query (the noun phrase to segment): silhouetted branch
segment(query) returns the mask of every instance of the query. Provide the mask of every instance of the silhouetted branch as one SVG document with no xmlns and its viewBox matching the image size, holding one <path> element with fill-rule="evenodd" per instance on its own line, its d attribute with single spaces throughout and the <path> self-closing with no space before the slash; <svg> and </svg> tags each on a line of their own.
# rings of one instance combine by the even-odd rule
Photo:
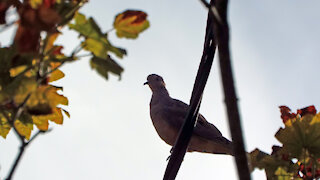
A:
<svg viewBox="0 0 320 180">
<path fill-rule="evenodd" d="M 203 53 L 199 67 L 192 94 L 190 101 L 190 107 L 183 126 L 180 131 L 178 138 L 172 150 L 172 153 L 166 169 L 166 171 L 163 180 L 174 180 L 180 167 L 184 157 L 193 132 L 193 129 L 197 120 L 199 110 L 201 102 L 203 91 L 205 87 L 212 65 L 215 52 L 215 46 L 216 48 L 213 32 L 213 16 L 209 13 L 208 15 L 206 33 Z"/>
<path fill-rule="evenodd" d="M 215 0 L 215 6 L 222 21 L 222 23 L 215 18 L 214 25 L 215 33 L 217 38 L 217 42 L 219 54 L 219 58 L 221 75 L 227 111 L 229 123 L 229 128 L 231 133 L 233 144 L 233 149 L 237 166 L 238 174 L 240 180 L 247 180 L 251 179 L 249 170 L 248 166 L 248 162 L 244 145 L 243 133 L 242 132 L 241 123 L 237 101 L 236 91 L 235 88 L 232 70 L 229 46 L 229 30 L 227 20 L 227 10 L 228 0 Z"/>
</svg>

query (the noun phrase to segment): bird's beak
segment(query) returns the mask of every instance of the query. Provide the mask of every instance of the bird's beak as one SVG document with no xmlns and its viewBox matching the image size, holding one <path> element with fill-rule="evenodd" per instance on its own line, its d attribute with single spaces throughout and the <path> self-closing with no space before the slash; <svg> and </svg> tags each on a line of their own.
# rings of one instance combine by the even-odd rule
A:
<svg viewBox="0 0 320 180">
<path fill-rule="evenodd" d="M 143 85 L 147 85 L 148 83 L 148 81 L 143 84 Z"/>
</svg>

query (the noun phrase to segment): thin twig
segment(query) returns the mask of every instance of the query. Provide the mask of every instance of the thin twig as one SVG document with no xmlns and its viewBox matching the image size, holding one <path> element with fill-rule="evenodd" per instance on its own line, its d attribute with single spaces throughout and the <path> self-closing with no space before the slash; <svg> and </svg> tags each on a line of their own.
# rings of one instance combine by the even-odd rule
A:
<svg viewBox="0 0 320 180">
<path fill-rule="evenodd" d="M 72 57 L 76 56 L 76 54 L 80 52 L 85 46 L 85 45 L 81 43 L 77 45 L 74 49 L 71 54 Z"/>
<path fill-rule="evenodd" d="M 74 60 L 76 57 L 69 57 L 64 59 L 63 59 L 60 64 L 56 67 L 44 73 L 43 74 L 37 81 L 37 83 L 41 83 L 46 77 L 47 79 L 47 76 L 55 71 L 65 64 L 66 62 Z"/>
<path fill-rule="evenodd" d="M 15 122 L 20 116 L 23 112 L 27 101 L 28 101 L 31 95 L 31 93 L 29 93 L 24 100 L 17 108 L 16 112 L 15 112 L 13 117 L 11 120 L 10 117 L 6 117 L 10 125 L 13 127 L 14 131 L 20 140 L 23 145 L 25 142 L 25 137 L 24 137 L 20 134 L 15 126 Z M 4 113 L 3 113 L 4 115 L 6 114 Z"/>
<path fill-rule="evenodd" d="M 12 177 L 18 164 L 19 163 L 22 156 L 24 152 L 25 148 L 25 144 L 22 144 L 19 149 L 19 151 L 18 155 L 15 160 L 13 166 L 12 166 L 9 174 L 6 179 L 7 180 L 11 180 Z"/>
<path fill-rule="evenodd" d="M 43 134 L 51 131 L 51 129 L 50 129 L 46 131 L 42 131 L 40 130 L 30 138 L 31 139 L 27 142 L 24 141 L 21 145 L 19 149 L 19 152 L 14 162 L 13 166 L 12 166 L 9 174 L 6 179 L 7 180 L 11 180 L 12 177 L 21 159 L 23 154 L 25 151 L 25 150 L 31 142 L 33 142 L 36 137 L 38 137 L 39 134 Z"/>
<path fill-rule="evenodd" d="M 75 56 L 78 58 L 88 57 L 93 55 L 90 53 L 88 54 L 83 54 Z"/>
<path fill-rule="evenodd" d="M 36 133 L 32 136 L 28 142 L 26 142 L 26 146 L 30 144 L 32 142 L 33 142 L 36 137 L 38 137 L 38 135 L 50 132 L 53 130 L 51 128 L 45 131 L 41 130 L 36 131 L 38 132 Z"/>
</svg>

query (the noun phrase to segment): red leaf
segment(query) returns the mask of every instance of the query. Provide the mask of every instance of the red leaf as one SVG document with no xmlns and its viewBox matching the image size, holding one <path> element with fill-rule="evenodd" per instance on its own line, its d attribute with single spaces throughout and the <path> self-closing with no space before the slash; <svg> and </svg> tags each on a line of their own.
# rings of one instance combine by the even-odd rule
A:
<svg viewBox="0 0 320 180">
<path fill-rule="evenodd" d="M 316 110 L 314 105 L 313 105 L 300 109 L 297 110 L 297 115 L 298 113 L 301 117 L 307 114 L 315 115 L 317 112 L 317 110 Z"/>
<path fill-rule="evenodd" d="M 132 20 L 131 24 L 138 24 L 146 20 L 147 14 L 145 12 L 141 11 L 128 10 L 124 12 L 123 15 L 122 19 L 126 19 L 132 17 L 132 16 L 136 16 L 137 17 L 133 22 Z"/>
<path fill-rule="evenodd" d="M 32 28 L 28 28 L 21 25 L 19 25 L 15 36 L 14 41 L 18 48 L 18 51 L 22 53 L 24 53 L 37 52 L 39 48 L 40 35 L 40 31 L 38 29 Z"/>
<path fill-rule="evenodd" d="M 49 8 L 54 5 L 56 0 L 44 0 L 44 2 L 43 2 L 45 6 L 45 7 Z"/>
<path fill-rule="evenodd" d="M 288 120 L 296 117 L 296 114 L 291 112 L 291 109 L 286 106 L 279 106 L 281 114 L 281 118 L 283 121 L 283 123 L 287 123 L 285 122 L 288 121 Z"/>
<path fill-rule="evenodd" d="M 54 55 L 62 55 L 64 54 L 60 51 L 63 49 L 63 46 L 56 46 L 56 47 L 52 53 Z"/>
<path fill-rule="evenodd" d="M 29 5 L 27 4 L 25 5 L 19 9 L 19 13 L 21 20 L 21 24 L 27 27 L 38 28 L 36 29 L 42 30 L 49 31 L 53 30 L 56 25 L 61 21 L 61 18 L 57 12 L 52 8 L 48 8 L 46 4 L 43 4 L 36 9 L 34 9 Z"/>
</svg>

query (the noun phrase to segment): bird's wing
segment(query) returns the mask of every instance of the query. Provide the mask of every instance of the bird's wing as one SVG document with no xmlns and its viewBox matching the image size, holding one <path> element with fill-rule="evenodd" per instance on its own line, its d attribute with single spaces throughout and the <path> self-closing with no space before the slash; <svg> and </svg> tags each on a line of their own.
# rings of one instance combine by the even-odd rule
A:
<svg viewBox="0 0 320 180">
<path fill-rule="evenodd" d="M 222 136 L 221 132 L 212 124 L 207 121 L 200 113 L 199 115 L 196 127 L 194 129 L 194 134 L 207 139 L 214 139 Z M 173 102 L 170 109 L 173 109 L 170 111 L 176 112 L 177 115 L 179 115 L 179 117 L 171 117 L 175 119 L 170 120 L 174 122 L 171 123 L 176 123 L 181 127 L 184 122 L 184 119 L 188 111 L 189 106 L 185 103 L 179 100 L 175 99 L 173 99 Z"/>
</svg>

